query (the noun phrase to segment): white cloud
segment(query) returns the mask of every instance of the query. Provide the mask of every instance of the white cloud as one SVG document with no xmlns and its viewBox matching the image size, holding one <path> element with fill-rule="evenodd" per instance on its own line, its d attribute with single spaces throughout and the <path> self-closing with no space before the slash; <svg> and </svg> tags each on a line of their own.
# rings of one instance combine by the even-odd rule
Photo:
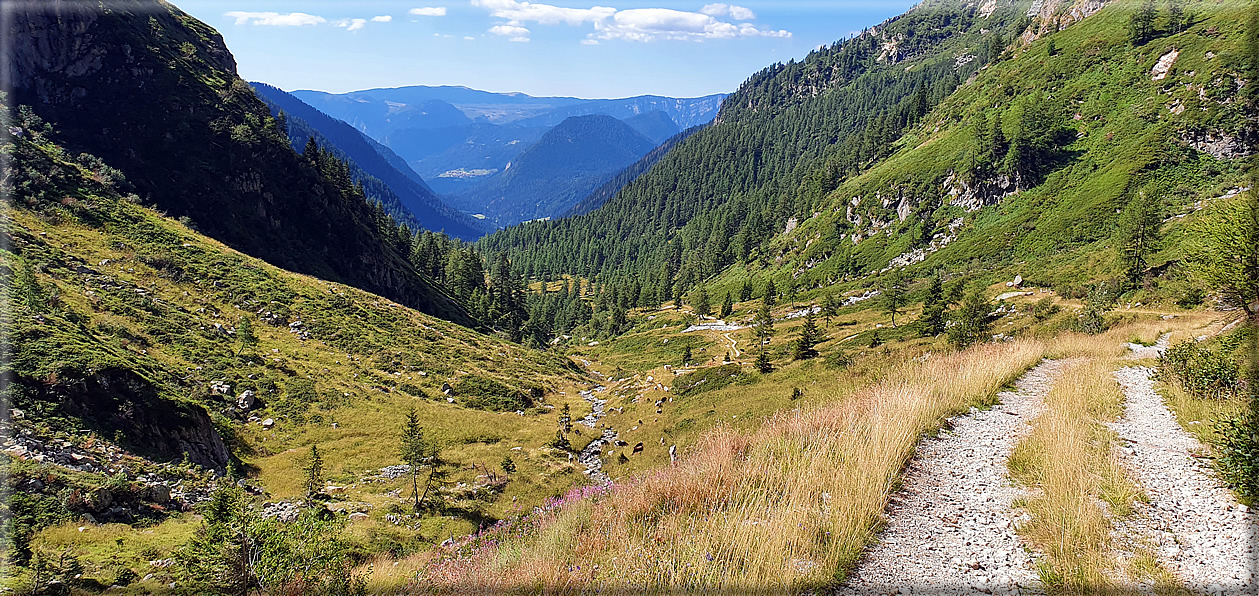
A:
<svg viewBox="0 0 1259 596">
<path fill-rule="evenodd" d="M 598 45 L 601 43 L 596 39 L 588 38 L 580 41 L 581 44 L 586 45 Z"/>
<path fill-rule="evenodd" d="M 351 19 L 343 19 L 333 22 L 334 25 L 341 28 L 345 28 L 349 31 L 355 31 L 363 29 L 367 23 L 367 19 L 357 18 Z"/>
<path fill-rule="evenodd" d="M 247 24 L 263 26 L 278 26 L 282 27 L 316 25 L 328 22 L 323 17 L 297 12 L 282 14 L 274 12 L 257 12 L 233 11 L 224 14 L 235 19 L 235 25 L 243 25 Z"/>
<path fill-rule="evenodd" d="M 754 12 L 748 8 L 720 3 L 716 3 L 706 5 L 699 11 L 703 14 L 715 17 L 723 17 L 727 15 L 736 20 L 744 21 L 749 20 L 755 20 L 756 16 Z"/>
<path fill-rule="evenodd" d="M 470 40 L 475 40 L 476 38 L 472 36 L 466 36 L 462 39 L 472 41 Z"/>
<path fill-rule="evenodd" d="M 529 29 L 516 25 L 497 25 L 492 27 L 488 31 L 493 34 L 500 36 L 509 37 L 509 41 L 514 42 L 526 42 L 530 41 L 529 35 L 531 33 Z"/>
<path fill-rule="evenodd" d="M 588 9 L 578 9 L 510 0 L 472 0 L 473 5 L 488 9 L 493 17 L 506 19 L 510 25 L 518 26 L 528 22 L 534 22 L 545 25 L 556 25 L 561 24 L 580 25 L 586 22 L 597 22 L 610 17 L 617 12 L 614 8 L 596 6 Z"/>
<path fill-rule="evenodd" d="M 389 15 L 383 15 L 379 16 L 371 17 L 371 21 L 374 22 L 387 23 L 392 21 L 393 17 Z"/>
<path fill-rule="evenodd" d="M 505 21 L 491 28 L 490 32 L 498 35 L 515 37 L 514 41 L 526 41 L 529 31 L 518 32 L 513 29 L 524 29 L 525 24 L 554 25 L 565 24 L 575 26 L 589 23 L 594 29 L 582 43 L 592 45 L 599 40 L 621 39 L 644 42 L 659 40 L 701 41 L 707 39 L 728 39 L 758 37 L 791 37 L 791 33 L 784 30 L 764 30 L 748 22 L 756 19 L 755 13 L 747 8 L 721 3 L 706 4 L 698 13 L 662 8 L 650 8 L 619 10 L 610 7 L 570 8 L 512 0 L 471 0 L 472 4 L 488 10 L 491 16 Z M 734 23 L 722 19 L 728 19 L 746 22 Z"/>
<path fill-rule="evenodd" d="M 447 12 L 447 7 L 421 7 L 419 8 L 414 8 L 409 11 L 409 15 L 420 16 L 431 16 L 435 17 L 446 16 Z"/>
<path fill-rule="evenodd" d="M 758 37 L 790 37 L 791 33 L 784 30 L 762 30 L 749 23 L 735 24 L 719 20 L 710 15 L 659 8 L 631 9 L 617 12 L 611 20 L 595 24 L 595 37 L 608 40 L 617 39 L 645 42 L 663 39 L 667 40 L 700 41 L 707 39 L 728 39 Z"/>
</svg>

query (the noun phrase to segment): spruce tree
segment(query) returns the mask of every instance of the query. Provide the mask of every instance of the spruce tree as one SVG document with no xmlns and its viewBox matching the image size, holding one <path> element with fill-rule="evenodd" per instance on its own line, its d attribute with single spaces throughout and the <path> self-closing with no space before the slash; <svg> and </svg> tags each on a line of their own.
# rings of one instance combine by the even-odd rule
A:
<svg viewBox="0 0 1259 596">
<path fill-rule="evenodd" d="M 823 296 L 821 307 L 821 313 L 824 317 L 826 328 L 829 329 L 830 319 L 838 314 L 840 303 L 837 297 L 833 293 L 829 293 Z"/>
<path fill-rule="evenodd" d="M 906 282 L 903 270 L 899 269 L 892 269 L 880 280 L 879 287 L 881 295 L 881 304 L 883 312 L 890 315 L 892 327 L 896 328 L 895 316 L 900 313 L 907 302 L 906 291 Z"/>
<path fill-rule="evenodd" d="M 720 308 L 719 316 L 724 320 L 732 314 L 733 310 L 733 304 L 731 292 L 727 292 Z"/>
<path fill-rule="evenodd" d="M 760 373 L 765 374 L 771 373 L 774 369 L 766 351 L 763 348 L 754 363 L 754 365 Z"/>
<path fill-rule="evenodd" d="M 684 349 L 682 356 L 680 365 L 684 367 L 689 365 L 691 363 L 693 356 L 692 350 L 690 345 L 686 345 Z"/>
<path fill-rule="evenodd" d="M 931 283 L 927 291 L 927 295 L 924 300 L 921 320 L 922 324 L 922 335 L 927 336 L 935 336 L 944 330 L 947 305 L 944 294 L 942 278 L 938 273 L 931 277 Z"/>
<path fill-rule="evenodd" d="M 809 359 L 818 355 L 814 347 L 821 339 L 820 332 L 816 325 L 816 319 L 812 305 L 810 305 L 796 342 L 793 357 L 797 360 Z"/>
<path fill-rule="evenodd" d="M 413 486 L 414 510 L 418 512 L 421 507 L 422 501 L 418 487 L 418 476 L 420 468 L 424 465 L 430 454 L 428 446 L 424 438 L 423 431 L 419 424 L 418 415 L 412 407 L 406 415 L 398 448 L 399 457 L 409 468 Z"/>
<path fill-rule="evenodd" d="M 745 302 L 751 299 L 753 295 L 753 287 L 750 279 L 745 279 L 739 291 L 739 302 Z"/>
<path fill-rule="evenodd" d="M 700 317 L 706 317 L 711 315 L 711 309 L 710 298 L 705 286 L 701 285 L 693 292 L 691 300 L 693 312 Z"/>
<path fill-rule="evenodd" d="M 304 476 L 303 487 L 308 504 L 313 501 L 314 497 L 321 492 L 324 487 L 323 468 L 322 457 L 319 452 L 316 444 L 312 444 L 309 458 L 303 470 Z"/>
</svg>

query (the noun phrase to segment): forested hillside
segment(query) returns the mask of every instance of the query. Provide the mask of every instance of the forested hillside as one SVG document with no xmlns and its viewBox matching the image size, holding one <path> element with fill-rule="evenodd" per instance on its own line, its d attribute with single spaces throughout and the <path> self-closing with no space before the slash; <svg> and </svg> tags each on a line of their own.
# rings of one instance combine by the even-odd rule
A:
<svg viewBox="0 0 1259 596">
<path fill-rule="evenodd" d="M 547 276 L 563 272 L 598 278 L 641 305 L 680 298 L 706 280 L 733 292 L 750 277 L 773 278 L 782 287 L 818 288 L 927 260 L 920 271 L 947 265 L 954 272 L 991 272 L 995 266 L 1035 259 L 1036 268 L 1021 268 L 1044 283 L 1076 285 L 1118 277 L 1139 278 L 1133 267 L 1173 263 L 1178 257 L 1174 243 L 1155 259 L 1156 244 L 1145 242 L 1141 257 L 1120 257 L 1115 230 L 1120 221 L 1174 217 L 1242 185 L 1243 160 L 1255 125 L 1231 94 L 1243 87 L 1245 2 L 1225 3 L 1179 13 L 1175 24 L 1165 9 L 1064 2 L 1043 3 L 1028 17 L 1028 3 L 977 6 L 927 2 L 902 16 L 792 63 L 775 65 L 755 75 L 728 98 L 715 124 L 681 143 L 650 170 L 594 212 L 565 220 L 529 223 L 498 232 L 479 244 L 486 252 L 507 254 L 521 267 Z"/>
<path fill-rule="evenodd" d="M 659 295 L 672 296 L 675 283 L 688 288 L 735 262 L 744 260 L 791 217 L 811 213 L 843 177 L 890 153 L 894 141 L 974 73 L 999 58 L 1008 41 L 1027 26 L 1026 3 L 1003 7 L 989 15 L 951 2 L 927 2 L 909 13 L 856 36 L 811 53 L 804 60 L 775 65 L 756 74 L 726 99 L 714 125 L 693 135 L 596 212 L 560 221 L 527 224 L 502 231 L 482 241 L 488 252 L 504 252 L 535 271 L 633 275 Z"/>
<path fill-rule="evenodd" d="M 20 5 L 7 21 L 6 38 L 32 40 L 14 47 L 13 102 L 29 106 L 45 120 L 56 122 L 65 145 L 73 151 L 108 156 L 109 164 L 125 173 L 139 197 L 233 247 L 287 269 L 355 285 L 443 317 L 469 323 L 465 310 L 413 270 L 398 242 L 398 227 L 376 206 L 366 201 L 349 177 L 328 177 L 328 170 L 296 153 L 264 104 L 236 73 L 235 63 L 218 33 L 163 1 L 141 0 L 119 3 L 107 11 L 75 2 L 61 1 Z"/>
<path fill-rule="evenodd" d="M 287 131 L 294 149 L 302 152 L 311 138 L 315 138 L 318 146 L 349 165 L 352 180 L 361 186 L 368 199 L 381 203 L 387 213 L 399 223 L 404 223 L 415 230 L 439 231 L 464 240 L 474 240 L 485 234 L 480 223 L 443 203 L 421 177 L 390 149 L 378 143 L 347 124 L 328 116 L 281 90 L 262 83 L 251 83 L 261 98 L 272 108 L 273 116 L 285 115 L 281 123 Z"/>
</svg>

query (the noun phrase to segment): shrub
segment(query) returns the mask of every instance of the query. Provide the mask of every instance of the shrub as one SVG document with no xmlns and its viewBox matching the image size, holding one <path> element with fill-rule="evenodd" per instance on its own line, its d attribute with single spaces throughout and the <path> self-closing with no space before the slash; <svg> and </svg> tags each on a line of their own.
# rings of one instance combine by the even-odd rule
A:
<svg viewBox="0 0 1259 596">
<path fill-rule="evenodd" d="M 1046 296 L 1035 303 L 1032 312 L 1033 317 L 1038 321 L 1044 321 L 1061 311 L 1061 307 L 1055 303 L 1052 297 Z"/>
<path fill-rule="evenodd" d="M 1252 502 L 1259 497 L 1259 411 L 1259 400 L 1252 400 L 1250 410 L 1237 417 L 1217 423 L 1216 429 L 1220 436 L 1217 464 L 1222 478 L 1240 494 L 1243 498 Z"/>
<path fill-rule="evenodd" d="M 454 393 L 458 396 L 465 407 L 500 412 L 525 410 L 533 405 L 533 399 L 529 394 L 492 379 L 474 376 L 470 376 L 462 379 L 454 388 Z"/>
<path fill-rule="evenodd" d="M 699 370 L 679 377 L 674 381 L 673 391 L 679 397 L 717 389 L 727 386 L 736 381 L 742 371 L 738 364 L 730 364 Z"/>
<path fill-rule="evenodd" d="M 1166 381 L 1174 381 L 1190 395 L 1201 398 L 1225 399 L 1239 395 L 1242 391 L 1241 372 L 1238 363 L 1226 355 L 1199 346 L 1191 340 L 1186 340 L 1167 349 L 1160 359 L 1159 375 Z"/>
</svg>

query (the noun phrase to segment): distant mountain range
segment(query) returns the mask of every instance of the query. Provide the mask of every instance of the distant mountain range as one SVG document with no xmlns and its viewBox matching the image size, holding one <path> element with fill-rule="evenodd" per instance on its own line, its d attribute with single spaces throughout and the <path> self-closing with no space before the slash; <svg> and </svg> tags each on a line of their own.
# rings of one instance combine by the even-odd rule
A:
<svg viewBox="0 0 1259 596">
<path fill-rule="evenodd" d="M 367 136 L 343 121 L 330 117 L 280 89 L 261 83 L 252 83 L 253 88 L 275 114 L 285 113 L 290 141 L 296 150 L 301 151 L 312 136 L 324 148 L 350 164 L 352 178 L 363 186 L 368 198 L 380 202 L 394 219 L 411 227 L 443 232 L 467 240 L 476 239 L 487 231 L 480 222 L 446 205 L 417 173 L 390 149 Z"/>
<path fill-rule="evenodd" d="M 640 133 L 628 124 L 608 115 L 596 114 L 568 118 L 544 134 L 538 142 L 526 149 L 502 171 L 461 194 L 449 196 L 449 201 L 458 208 L 484 213 L 489 221 L 498 227 L 540 218 L 558 216 L 586 197 L 591 192 L 656 147 L 656 142 Z"/>
<path fill-rule="evenodd" d="M 710 122 L 719 110 L 725 94 L 687 99 L 647 96 L 619 99 L 590 100 L 567 97 L 535 97 L 518 93 L 494 93 L 459 87 L 418 86 L 387 89 L 375 89 L 335 95 L 317 91 L 293 91 L 292 95 L 329 116 L 340 119 L 392 149 L 439 194 L 482 198 L 504 189 L 499 181 L 507 169 L 525 150 L 541 140 L 547 131 L 572 117 L 600 114 L 623 120 L 639 134 L 657 144 L 685 129 Z M 487 218 L 506 224 L 518 221 L 514 216 L 486 213 Z M 617 171 L 630 163 L 602 164 L 599 171 Z M 526 197 L 512 204 L 523 204 L 531 200 Z"/>
</svg>

